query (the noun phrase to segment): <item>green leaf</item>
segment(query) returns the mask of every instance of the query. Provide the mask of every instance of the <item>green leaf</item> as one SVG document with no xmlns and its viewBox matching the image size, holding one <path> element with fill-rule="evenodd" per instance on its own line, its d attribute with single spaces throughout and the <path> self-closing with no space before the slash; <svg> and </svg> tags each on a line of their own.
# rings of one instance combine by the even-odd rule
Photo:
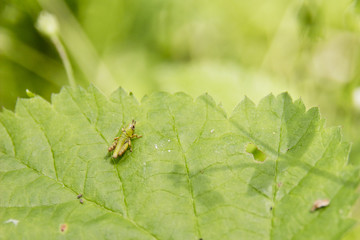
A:
<svg viewBox="0 0 360 240">
<path fill-rule="evenodd" d="M 92 86 L 89 90 L 65 88 L 57 95 L 53 95 L 51 104 L 39 97 L 18 100 L 14 113 L 5 109 L 0 115 L 0 236 L 5 239 L 52 239 L 64 237 L 71 239 L 293 239 L 339 239 L 355 222 L 347 217 L 357 197 L 355 190 L 358 183 L 358 166 L 348 165 L 349 144 L 342 142 L 340 128 L 325 128 L 317 108 L 306 111 L 301 100 L 293 102 L 288 94 L 266 96 L 257 106 L 246 98 L 238 105 L 230 117 L 206 94 L 194 100 L 183 93 L 174 94 L 156 93 L 143 99 L 141 103 L 121 89 L 115 91 L 109 100 Z M 132 119 L 137 120 L 136 133 L 144 137 L 132 140 L 133 152 L 127 151 L 121 158 L 114 160 L 106 150 L 113 140 Z M 245 151 L 250 143 L 266 156 L 263 161 L 256 160 L 251 152 Z M 310 212 L 314 202 L 320 199 L 330 199 L 330 206 Z M 81 204 L 77 196 L 80 192 L 85 203 Z"/>
</svg>

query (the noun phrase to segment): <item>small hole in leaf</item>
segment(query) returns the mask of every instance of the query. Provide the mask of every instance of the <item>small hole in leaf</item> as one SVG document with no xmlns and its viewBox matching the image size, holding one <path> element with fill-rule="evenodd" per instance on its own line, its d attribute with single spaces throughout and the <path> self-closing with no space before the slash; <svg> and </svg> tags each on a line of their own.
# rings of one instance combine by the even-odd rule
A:
<svg viewBox="0 0 360 240">
<path fill-rule="evenodd" d="M 266 158 L 266 154 L 262 152 L 262 151 L 258 149 L 256 145 L 252 143 L 249 143 L 246 147 L 246 152 L 251 153 L 253 156 L 255 160 L 263 162 Z"/>
</svg>

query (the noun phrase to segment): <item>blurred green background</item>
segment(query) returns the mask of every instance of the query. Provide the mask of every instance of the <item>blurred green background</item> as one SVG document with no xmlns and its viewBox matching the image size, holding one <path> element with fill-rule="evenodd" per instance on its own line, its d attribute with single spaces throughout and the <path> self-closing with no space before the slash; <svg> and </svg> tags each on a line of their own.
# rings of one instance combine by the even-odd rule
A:
<svg viewBox="0 0 360 240">
<path fill-rule="evenodd" d="M 91 82 L 107 95 L 119 86 L 134 93 L 139 100 L 146 94 L 161 90 L 171 92 L 183 91 L 195 97 L 207 92 L 230 113 L 237 103 L 246 95 L 256 102 L 269 93 L 277 94 L 287 90 L 294 99 L 301 97 L 307 107 L 319 106 L 323 117 L 327 119 L 328 126 L 343 125 L 345 140 L 353 143 L 350 159 L 352 163 L 360 161 L 360 39 L 360 0 L 315 0 L 227 1 L 215 0 L 211 1 L 131 0 L 66 0 L 0 0 L 0 105 L 13 110 L 17 97 L 26 97 L 26 88 L 50 100 L 51 94 L 59 92 L 62 86 L 68 85 L 67 75 L 56 47 L 50 37 L 40 33 L 35 26 L 40 12 L 45 11 L 52 13 L 58 19 L 60 30 L 57 36 L 62 43 L 69 57 L 74 73 L 76 83 L 86 87 Z M 348 237 L 360 236 L 360 225 L 349 233 Z M 360 220 L 360 203 L 354 208 L 354 217 Z"/>
</svg>

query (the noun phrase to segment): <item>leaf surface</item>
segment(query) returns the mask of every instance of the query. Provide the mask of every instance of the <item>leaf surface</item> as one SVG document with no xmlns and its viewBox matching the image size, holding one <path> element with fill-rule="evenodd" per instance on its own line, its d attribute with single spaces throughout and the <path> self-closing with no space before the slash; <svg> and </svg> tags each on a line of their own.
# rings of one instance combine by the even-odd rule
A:
<svg viewBox="0 0 360 240">
<path fill-rule="evenodd" d="M 89 90 L 65 88 L 58 94 L 53 96 L 51 104 L 39 97 L 18 100 L 14 113 L 5 109 L 0 115 L 0 236 L 6 239 L 51 239 L 63 237 L 71 239 L 279 239 L 339 239 L 355 222 L 348 218 L 350 209 L 357 197 L 355 190 L 358 183 L 358 166 L 348 165 L 349 144 L 343 142 L 340 128 L 326 128 L 316 107 L 307 111 L 300 100 L 293 102 L 287 93 L 275 97 L 270 95 L 262 99 L 258 106 L 246 98 L 238 105 L 230 117 L 206 94 L 194 100 L 183 93 L 174 94 L 156 93 L 143 99 L 141 103 L 121 89 L 115 91 L 109 99 L 97 91 L 93 86 Z M 107 149 L 114 139 L 133 118 L 137 121 L 135 132 L 144 137 L 132 140 L 133 152 L 128 151 L 119 159 L 112 159 Z M 256 160 L 245 148 L 251 143 L 267 156 L 262 162 Z M 329 207 L 310 212 L 314 202 L 320 199 L 330 199 Z M 84 201 L 83 205 L 76 196 L 81 193 Z"/>
</svg>

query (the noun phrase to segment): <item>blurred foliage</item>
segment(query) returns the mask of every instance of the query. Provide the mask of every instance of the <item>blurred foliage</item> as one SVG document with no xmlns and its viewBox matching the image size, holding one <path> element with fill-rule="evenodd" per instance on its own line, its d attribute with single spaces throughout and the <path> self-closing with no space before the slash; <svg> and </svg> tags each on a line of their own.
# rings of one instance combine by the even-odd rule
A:
<svg viewBox="0 0 360 240">
<path fill-rule="evenodd" d="M 40 12 L 47 11 L 56 16 L 60 25 L 59 36 L 70 58 L 77 84 L 86 86 L 91 82 L 107 95 L 120 85 L 140 98 L 146 94 L 160 90 L 172 92 L 183 91 L 195 97 L 208 91 L 229 113 L 245 94 L 255 101 L 272 92 L 276 94 L 287 90 L 294 98 L 301 97 L 308 107 L 319 106 L 329 125 L 343 125 L 345 139 L 353 142 L 350 162 L 360 161 L 360 102 L 355 100 L 360 77 L 360 0 L 309 0 L 287 1 L 283 0 L 261 1 L 206 1 L 132 0 L 103 1 L 91 0 L 0 0 L 0 105 L 10 109 L 14 108 L 17 97 L 26 97 L 26 88 L 48 99 L 64 85 L 68 84 L 63 64 L 55 47 L 48 38 L 37 31 L 35 25 Z"/>
</svg>

